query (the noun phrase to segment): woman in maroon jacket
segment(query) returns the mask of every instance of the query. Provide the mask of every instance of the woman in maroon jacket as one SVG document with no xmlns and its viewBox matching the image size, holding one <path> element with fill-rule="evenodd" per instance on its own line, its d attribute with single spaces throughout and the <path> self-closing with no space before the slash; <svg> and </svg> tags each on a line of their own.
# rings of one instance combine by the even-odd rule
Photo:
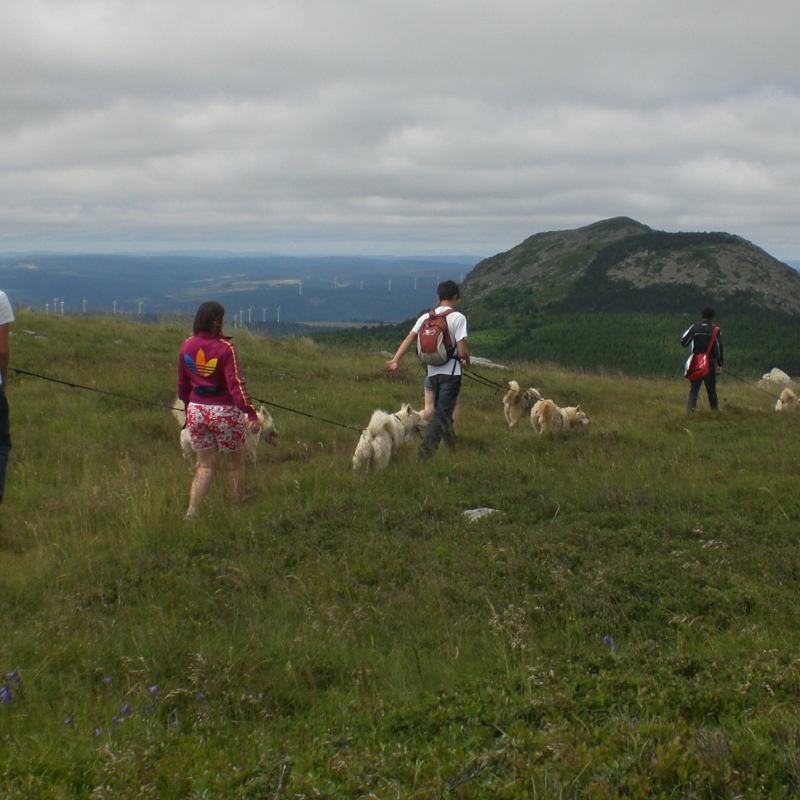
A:
<svg viewBox="0 0 800 800">
<path fill-rule="evenodd" d="M 230 338 L 222 335 L 225 309 L 218 302 L 210 301 L 200 305 L 196 314 L 193 327 L 194 335 L 185 341 L 181 349 L 178 373 L 178 394 L 186 409 L 186 425 L 194 448 L 198 455 L 198 466 L 192 484 L 187 519 L 196 517 L 201 503 L 207 492 L 217 468 L 215 448 L 225 455 L 225 466 L 229 494 L 236 502 L 244 498 L 244 447 L 248 425 L 253 434 L 259 431 L 259 421 L 242 375 L 237 351 Z"/>
</svg>

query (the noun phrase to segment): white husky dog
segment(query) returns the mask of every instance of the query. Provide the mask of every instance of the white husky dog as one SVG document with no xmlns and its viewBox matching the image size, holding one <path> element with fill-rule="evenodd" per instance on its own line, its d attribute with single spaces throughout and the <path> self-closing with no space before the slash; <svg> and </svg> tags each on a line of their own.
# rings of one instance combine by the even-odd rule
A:
<svg viewBox="0 0 800 800">
<path fill-rule="evenodd" d="M 783 389 L 779 398 L 776 403 L 775 408 L 776 411 L 796 411 L 800 410 L 800 402 L 793 390 L 787 387 Z"/>
<path fill-rule="evenodd" d="M 547 399 L 535 402 L 530 416 L 531 423 L 535 431 L 539 433 L 546 433 L 559 431 L 574 427 L 589 425 L 589 421 L 580 406 L 561 408 L 556 405 L 554 401 Z"/>
<path fill-rule="evenodd" d="M 277 446 L 276 438 L 279 434 L 273 418 L 268 410 L 263 405 L 256 411 L 261 426 L 258 433 L 251 432 L 249 420 L 247 424 L 247 433 L 245 445 L 245 452 L 255 466 L 257 462 L 257 451 L 259 443 L 262 437 L 272 446 Z M 172 414 L 182 429 L 180 435 L 180 443 L 183 457 L 192 468 L 197 468 L 197 454 L 191 443 L 189 432 L 185 427 L 186 417 L 183 402 L 177 397 L 172 406 Z"/>
<path fill-rule="evenodd" d="M 354 470 L 366 468 L 384 469 L 389 463 L 393 450 L 421 433 L 428 423 L 408 404 L 404 403 L 399 411 L 393 414 L 380 410 L 374 411 L 367 427 L 363 430 L 352 460 Z"/>
</svg>

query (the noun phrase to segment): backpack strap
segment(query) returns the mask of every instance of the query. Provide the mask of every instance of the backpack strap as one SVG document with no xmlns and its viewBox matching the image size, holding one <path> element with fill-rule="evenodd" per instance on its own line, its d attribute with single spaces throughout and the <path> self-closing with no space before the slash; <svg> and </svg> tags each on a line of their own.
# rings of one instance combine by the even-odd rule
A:
<svg viewBox="0 0 800 800">
<path fill-rule="evenodd" d="M 717 335 L 719 331 L 719 327 L 715 325 L 712 335 L 708 348 L 705 355 L 709 356 L 714 346 Z"/>
</svg>

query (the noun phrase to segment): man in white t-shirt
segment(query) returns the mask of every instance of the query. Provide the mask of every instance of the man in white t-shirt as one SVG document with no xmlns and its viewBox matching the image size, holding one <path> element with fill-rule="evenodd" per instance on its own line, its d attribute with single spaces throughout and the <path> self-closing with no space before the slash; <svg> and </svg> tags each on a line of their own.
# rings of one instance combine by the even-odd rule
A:
<svg viewBox="0 0 800 800">
<path fill-rule="evenodd" d="M 5 392 L 7 380 L 7 375 L 10 358 L 9 333 L 9 326 L 15 319 L 11 305 L 6 294 L 0 290 L 0 503 L 2 503 L 4 492 L 7 467 L 11 443 L 9 424 L 9 408 Z"/>
<path fill-rule="evenodd" d="M 452 359 L 440 366 L 427 365 L 427 373 L 433 395 L 434 413 L 419 451 L 419 458 L 427 458 L 433 455 L 442 439 L 450 445 L 456 444 L 453 429 L 453 414 L 460 392 L 462 377 L 462 366 L 469 368 L 470 358 L 465 342 L 467 335 L 467 321 L 463 314 L 455 310 L 460 298 L 460 288 L 456 282 L 449 280 L 440 283 L 437 289 L 439 304 L 433 312 L 439 314 L 451 309 L 445 319 L 450 333 L 450 337 L 456 348 Z M 390 371 L 396 370 L 400 360 L 415 340 L 423 323 L 430 315 L 427 313 L 420 316 L 410 332 L 401 344 L 392 359 L 386 362 L 386 368 Z"/>
</svg>

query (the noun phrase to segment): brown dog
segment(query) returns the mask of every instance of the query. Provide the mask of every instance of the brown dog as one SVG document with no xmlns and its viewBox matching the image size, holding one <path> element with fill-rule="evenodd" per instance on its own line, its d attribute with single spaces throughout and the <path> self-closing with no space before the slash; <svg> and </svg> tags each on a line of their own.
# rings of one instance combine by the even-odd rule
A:
<svg viewBox="0 0 800 800">
<path fill-rule="evenodd" d="M 559 408 L 553 400 L 546 399 L 535 402 L 530 417 L 532 426 L 537 433 L 550 433 L 577 427 L 589 425 L 589 421 L 579 405 L 575 407 Z"/>
<path fill-rule="evenodd" d="M 523 416 L 529 414 L 533 406 L 537 401 L 542 400 L 542 396 L 538 389 L 532 387 L 526 390 L 520 390 L 519 383 L 512 379 L 508 384 L 510 388 L 503 398 L 503 405 L 504 415 L 510 429 L 515 429 L 518 425 Z"/>
</svg>

